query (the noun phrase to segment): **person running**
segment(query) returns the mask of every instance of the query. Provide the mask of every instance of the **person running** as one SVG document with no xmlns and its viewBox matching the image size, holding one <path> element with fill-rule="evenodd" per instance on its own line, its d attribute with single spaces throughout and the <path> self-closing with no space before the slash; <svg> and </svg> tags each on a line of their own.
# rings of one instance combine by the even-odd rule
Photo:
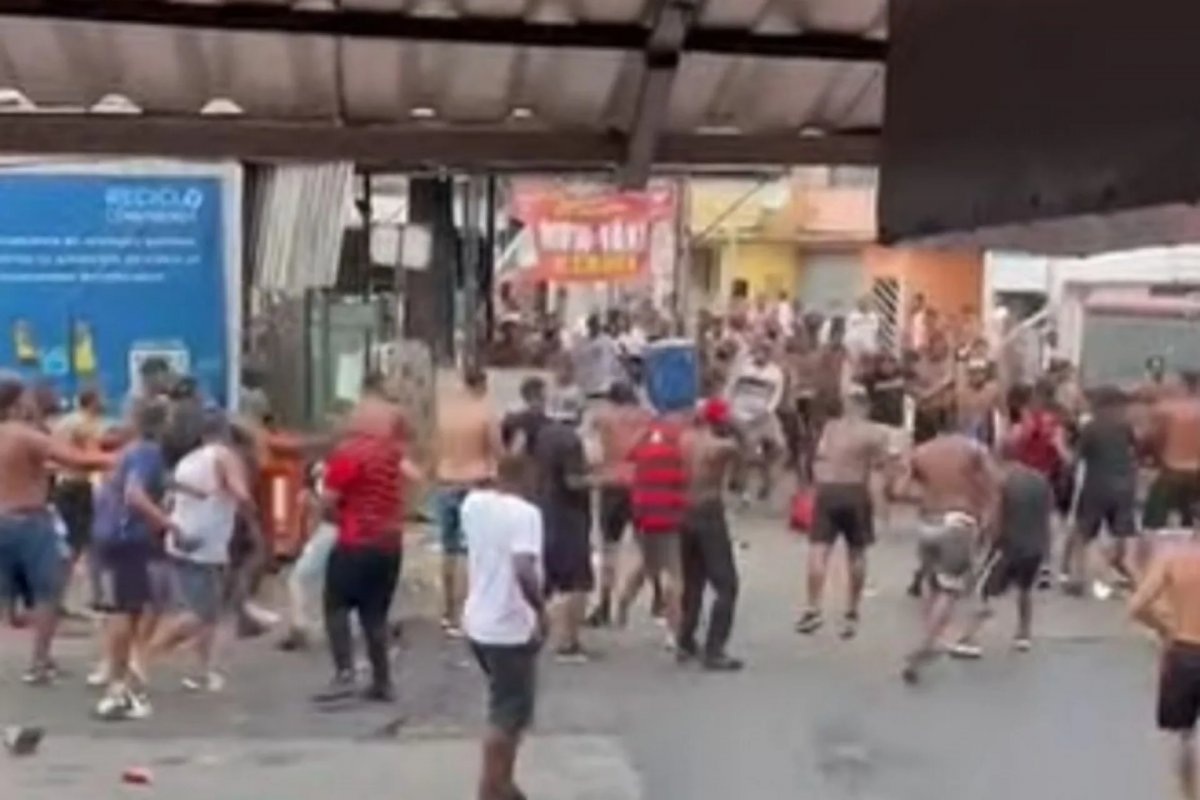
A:
<svg viewBox="0 0 1200 800">
<path fill-rule="evenodd" d="M 11 598 L 21 585 L 30 597 L 33 631 L 33 649 L 30 667 L 23 677 L 27 683 L 41 684 L 52 681 L 56 672 L 51 656 L 51 646 L 57 623 L 61 580 L 63 576 L 62 561 L 54 519 L 49 509 L 50 470 L 53 465 L 82 470 L 106 468 L 112 461 L 108 456 L 84 451 L 39 431 L 33 421 L 37 416 L 32 396 L 20 379 L 12 376 L 0 376 L 0 597 Z"/>
<path fill-rule="evenodd" d="M 1200 711 L 1200 527 L 1194 527 L 1185 541 L 1162 549 L 1156 554 L 1130 602 L 1130 610 L 1133 618 L 1157 634 L 1162 648 L 1158 676 L 1157 722 L 1160 729 L 1174 736 L 1177 742 L 1176 771 L 1181 796 L 1187 800 L 1197 800 L 1200 796 L 1195 748 L 1195 730 Z"/>
<path fill-rule="evenodd" d="M 337 529 L 334 520 L 320 501 L 320 488 L 323 484 L 323 465 L 317 463 L 309 472 L 306 487 L 299 500 L 305 510 L 305 528 L 308 533 L 305 543 L 287 578 L 288 609 L 287 632 L 277 648 L 285 652 L 308 650 L 311 633 L 308 610 L 309 600 L 324 579 L 329 557 L 337 541 Z"/>
<path fill-rule="evenodd" d="M 866 551 L 874 542 L 874 511 L 870 486 L 871 471 L 885 465 L 893 439 L 887 428 L 869 420 L 866 394 L 861 388 L 847 399 L 845 406 L 839 402 L 832 405 L 817 453 L 813 527 L 810 536 L 806 608 L 796 626 L 796 631 L 803 634 L 813 634 L 823 626 L 822 602 L 831 551 L 840 536 L 846 544 L 849 581 L 847 603 L 841 631 L 842 638 L 849 639 L 856 635 L 860 616 L 860 606 L 866 579 Z"/>
<path fill-rule="evenodd" d="M 712 671 L 739 671 L 745 666 L 742 661 L 729 655 L 726 648 L 733 626 L 739 587 L 738 571 L 734 558 L 723 499 L 728 476 L 740 450 L 726 401 L 711 397 L 701 405 L 694 425 L 684 434 L 682 449 L 687 478 L 687 503 L 680 526 L 682 555 L 682 610 L 677 639 L 677 659 L 682 663 L 698 658 L 705 669 Z M 712 587 L 714 596 L 708 617 L 708 629 L 702 652 L 696 638 L 706 585 Z"/>
<path fill-rule="evenodd" d="M 588 617 L 588 623 L 595 627 L 606 626 L 611 623 L 613 594 L 616 587 L 619 550 L 626 529 L 632 521 L 631 487 L 634 469 L 629 456 L 645 433 L 653 418 L 652 412 L 638 404 L 636 393 L 628 383 L 618 382 L 613 385 L 608 403 L 598 409 L 593 419 L 600 453 L 599 480 L 599 521 L 602 537 L 598 602 Z"/>
<path fill-rule="evenodd" d="M 168 487 L 168 472 L 160 441 L 168 422 L 167 408 L 160 402 L 140 403 L 133 412 L 137 439 L 126 446 L 97 496 L 94 529 L 97 577 L 96 610 L 106 615 L 103 676 L 108 686 L 94 713 L 103 720 L 146 719 L 153 711 L 146 694 L 144 664 L 135 670 L 132 663 L 138 643 L 147 641 L 149 624 L 158 605 L 152 564 L 163 550 L 163 539 L 180 535 L 181 531 L 162 506 Z"/>
<path fill-rule="evenodd" d="M 335 670 L 329 689 L 315 696 L 316 702 L 337 701 L 354 696 L 356 684 L 350 614 L 356 611 L 371 668 L 371 683 L 361 695 L 370 702 L 392 702 L 394 695 L 388 649 L 388 615 L 401 568 L 403 528 L 403 482 L 420 480 L 421 474 L 405 455 L 403 443 L 403 419 L 399 409 L 371 390 L 352 414 L 346 432 L 326 460 L 324 480 L 325 503 L 334 510 L 338 536 L 327 563 L 324 602 L 325 626 Z"/>
<path fill-rule="evenodd" d="M 538 436 L 535 457 L 538 473 L 538 501 L 545 530 L 544 562 L 546 589 L 550 598 L 551 640 L 559 663 L 585 664 L 591 659 L 580 641 L 580 630 L 586 614 L 586 602 L 594 586 L 590 547 L 591 511 L 591 482 L 588 474 L 583 442 L 578 431 L 584 409 L 577 401 L 564 398 L 551 412 L 551 423 Z"/>
<path fill-rule="evenodd" d="M 1128 418 L 1126 398 L 1116 388 L 1103 388 L 1094 394 L 1094 417 L 1085 423 L 1079 433 L 1076 451 L 1083 472 L 1074 529 L 1067 542 L 1063 557 L 1064 590 L 1071 594 L 1083 594 L 1088 550 L 1105 526 L 1113 542 L 1109 561 L 1116 573 L 1130 587 L 1134 581 L 1128 562 L 1128 543 L 1138 537 L 1136 515 L 1138 471 L 1135 431 Z"/>
<path fill-rule="evenodd" d="M 459 511 L 462 501 L 471 488 L 494 478 L 495 462 L 503 450 L 499 420 L 489 399 L 486 372 L 472 367 L 464 373 L 462 390 L 447 399 L 438 410 L 436 438 L 438 492 L 436 497 L 438 522 L 442 549 L 443 630 L 452 637 L 461 636 L 460 621 L 462 595 L 460 583 L 465 545 L 463 538 Z"/>
<path fill-rule="evenodd" d="M 536 665 L 544 628 L 542 564 L 544 539 L 543 521 L 540 509 L 522 497 L 525 466 L 522 458 L 511 454 L 500 458 L 495 486 L 472 489 L 462 504 L 462 523 L 467 544 L 467 593 L 463 619 L 464 629 L 474 655 L 486 679 L 488 688 L 488 728 L 482 747 L 483 755 L 477 800 L 524 800 L 513 775 L 523 735 L 533 721 L 536 699 Z"/>
<path fill-rule="evenodd" d="M 230 444 L 229 425 L 220 413 L 209 413 L 201 431 L 201 446 L 183 457 L 174 470 L 175 484 L 188 486 L 196 492 L 175 492 L 170 518 L 180 534 L 166 543 L 175 594 L 173 606 L 174 618 L 160 626 L 148 648 L 147 656 L 151 659 L 162 657 L 186 642 L 194 642 L 200 672 L 183 680 L 185 688 L 194 691 L 220 692 L 226 682 L 216 667 L 214 645 L 223 604 L 224 574 L 229 562 L 230 546 L 239 513 L 254 518 L 255 508 L 244 464 Z"/>
<path fill-rule="evenodd" d="M 952 415 L 942 415 L 942 430 L 932 439 L 917 447 L 911 455 L 911 477 L 919 489 L 918 543 L 922 577 L 928 588 L 923 595 L 923 632 L 917 647 L 907 656 L 902 674 L 905 681 L 913 685 L 919 681 L 921 669 L 936 656 L 942 635 L 951 620 L 959 600 L 972 584 L 973 560 L 980 531 L 986 526 L 985 511 L 990 508 L 995 492 L 994 481 L 987 451 L 977 441 L 957 432 Z"/>
<path fill-rule="evenodd" d="M 1023 653 L 1032 648 L 1033 594 L 1042 563 L 1049 554 L 1054 506 L 1053 488 L 1042 474 L 1017 461 L 1015 450 L 1009 441 L 1002 444 L 1003 476 L 998 495 L 998 506 L 993 515 L 992 531 L 994 536 L 980 587 L 981 607 L 950 651 L 951 656 L 972 659 L 981 658 L 983 651 L 977 640 L 978 633 L 992 614 L 990 602 L 1012 588 L 1016 589 L 1017 625 L 1014 648 Z"/>
<path fill-rule="evenodd" d="M 1167 391 L 1153 408 L 1151 441 L 1158 471 L 1148 491 L 1143 511 L 1143 528 L 1152 536 L 1169 525 L 1173 514 L 1177 516 L 1179 526 L 1192 528 L 1195 508 L 1200 498 L 1200 375 L 1190 372 L 1181 376 L 1183 385 L 1178 389 Z"/>
</svg>

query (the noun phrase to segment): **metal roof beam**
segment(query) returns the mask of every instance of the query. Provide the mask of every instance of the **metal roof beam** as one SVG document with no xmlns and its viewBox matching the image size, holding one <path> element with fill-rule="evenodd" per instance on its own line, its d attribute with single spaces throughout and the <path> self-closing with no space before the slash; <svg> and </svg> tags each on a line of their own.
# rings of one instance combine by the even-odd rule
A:
<svg viewBox="0 0 1200 800">
<path fill-rule="evenodd" d="M 652 32 L 644 53 L 642 74 L 628 137 L 627 153 L 617 179 L 623 188 L 639 188 L 645 184 L 651 173 L 660 134 L 668 114 L 672 92 L 678 72 L 682 49 L 696 12 L 696 0 L 659 0 Z"/>
<path fill-rule="evenodd" d="M 441 166 L 452 168 L 611 170 L 625 163 L 628 148 L 624 137 L 586 132 L 469 128 L 416 125 L 345 126 L 323 121 L 301 122 L 262 121 L 240 118 L 174 118 L 118 115 L 13 113 L 0 115 L 0 152 L 21 154 L 174 156 L 182 158 L 293 162 L 345 160 L 376 169 L 417 169 Z M 876 134 L 809 136 L 785 135 L 665 134 L 658 141 L 655 165 L 682 167 L 702 165 L 877 164 L 880 137 Z"/>
<path fill-rule="evenodd" d="M 0 0 L 0 16 L 122 24 L 137 24 L 192 29 L 269 32 L 374 39 L 441 41 L 449 43 L 578 48 L 643 51 L 652 35 L 652 29 L 640 23 L 602 23 L 558 24 L 509 19 L 469 17 L 446 18 L 413 16 L 402 12 L 366 9 L 301 10 L 275 4 L 167 2 L 163 0 Z M 692 28 L 682 46 L 683 51 L 723 55 L 880 62 L 886 61 L 886 41 L 847 34 L 813 31 L 790 34 L 760 34 L 749 30 L 720 28 Z"/>
</svg>

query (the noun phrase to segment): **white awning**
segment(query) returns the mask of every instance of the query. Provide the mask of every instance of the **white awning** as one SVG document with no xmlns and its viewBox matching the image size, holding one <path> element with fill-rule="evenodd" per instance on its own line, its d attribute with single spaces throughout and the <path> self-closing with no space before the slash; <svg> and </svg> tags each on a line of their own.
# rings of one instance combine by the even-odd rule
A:
<svg viewBox="0 0 1200 800">
<path fill-rule="evenodd" d="M 350 160 L 390 167 L 433 165 L 619 167 L 631 183 L 643 180 L 651 164 L 866 163 L 874 161 L 882 118 L 885 0 L 361 0 L 222 4 L 221 0 L 188 3 L 171 0 L 0 0 L 0 113 L 0 152 L 127 153 L 258 159 Z"/>
</svg>

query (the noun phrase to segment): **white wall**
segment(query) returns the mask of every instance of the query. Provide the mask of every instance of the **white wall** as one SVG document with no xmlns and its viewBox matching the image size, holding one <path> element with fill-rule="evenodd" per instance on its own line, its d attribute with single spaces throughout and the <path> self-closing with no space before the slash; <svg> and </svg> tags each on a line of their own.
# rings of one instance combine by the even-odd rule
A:
<svg viewBox="0 0 1200 800">
<path fill-rule="evenodd" d="M 1083 258 L 1048 257 L 1014 253 L 988 253 L 985 258 L 984 295 L 981 306 L 991 315 L 997 292 L 1045 292 L 1054 308 L 1059 340 L 1059 352 L 1077 360 L 1082 348 L 1083 304 L 1089 289 L 1102 286 L 1142 286 L 1178 283 L 1200 284 L 1200 245 L 1182 245 L 1124 251 Z"/>
</svg>

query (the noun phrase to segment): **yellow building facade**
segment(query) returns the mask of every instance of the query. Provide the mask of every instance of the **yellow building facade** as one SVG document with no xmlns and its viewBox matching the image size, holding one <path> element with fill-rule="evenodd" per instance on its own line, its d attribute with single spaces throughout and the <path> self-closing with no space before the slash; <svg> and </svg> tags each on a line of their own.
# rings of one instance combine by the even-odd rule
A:
<svg viewBox="0 0 1200 800">
<path fill-rule="evenodd" d="M 982 254 L 880 248 L 876 245 L 875 186 L 839 186 L 822 179 L 820 170 L 801 171 L 767 180 L 694 180 L 689 184 L 686 221 L 690 241 L 689 294 L 691 308 L 726 309 L 736 286 L 742 287 L 749 298 L 786 296 L 818 311 L 845 310 L 859 297 L 879 290 L 882 280 L 904 308 L 918 292 L 948 315 L 979 307 L 982 288 Z"/>
</svg>

